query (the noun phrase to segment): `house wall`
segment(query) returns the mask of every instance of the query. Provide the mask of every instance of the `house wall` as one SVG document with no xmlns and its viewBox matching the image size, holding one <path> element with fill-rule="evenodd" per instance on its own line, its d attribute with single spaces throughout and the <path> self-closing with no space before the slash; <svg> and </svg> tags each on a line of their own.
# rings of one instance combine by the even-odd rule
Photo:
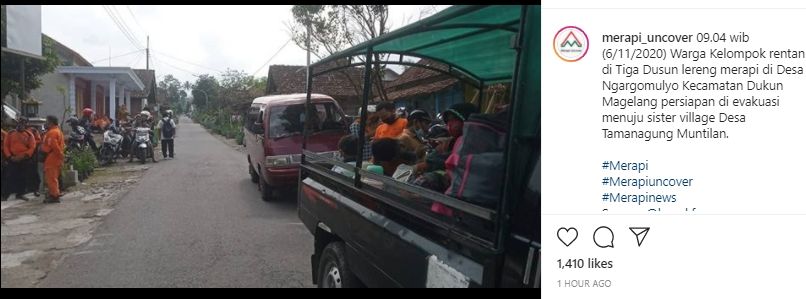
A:
<svg viewBox="0 0 806 299">
<path fill-rule="evenodd" d="M 76 101 L 77 113 L 78 113 L 85 108 L 91 108 L 90 94 L 91 92 L 91 82 L 78 78 L 77 77 L 75 81 L 76 87 Z"/>
<path fill-rule="evenodd" d="M 107 103 L 105 95 L 108 93 L 106 89 L 100 85 L 99 84 L 96 88 L 96 107 L 95 111 L 96 115 L 106 115 L 105 110 L 106 112 L 106 107 Z"/>
<path fill-rule="evenodd" d="M 66 75 L 55 73 L 49 73 L 41 76 L 42 85 L 38 88 L 30 92 L 30 96 L 42 102 L 39 108 L 39 116 L 44 117 L 48 115 L 54 115 L 62 121 L 64 111 L 69 105 L 67 98 L 69 80 Z M 63 87 L 66 95 L 62 95 L 59 91 L 58 87 Z"/>
<path fill-rule="evenodd" d="M 132 114 L 138 113 L 143 110 L 142 109 L 141 102 L 144 101 L 143 98 L 131 98 L 132 103 L 131 104 L 131 110 L 129 111 L 130 115 L 134 115 Z"/>
<path fill-rule="evenodd" d="M 361 98 L 356 96 L 333 96 L 334 100 L 336 100 L 339 104 L 346 115 L 358 115 L 358 109 L 361 105 Z"/>
</svg>

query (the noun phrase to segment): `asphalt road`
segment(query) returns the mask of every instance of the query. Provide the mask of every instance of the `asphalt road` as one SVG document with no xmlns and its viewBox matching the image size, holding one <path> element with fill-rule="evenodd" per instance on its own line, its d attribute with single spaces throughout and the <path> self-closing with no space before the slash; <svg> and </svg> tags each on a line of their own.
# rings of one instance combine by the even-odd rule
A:
<svg viewBox="0 0 806 299">
<path fill-rule="evenodd" d="M 200 126 L 185 118 L 181 120 L 175 142 L 176 160 L 160 160 L 155 164 L 147 162 L 151 167 L 137 186 L 124 196 L 95 232 L 92 239 L 69 256 L 37 286 L 42 287 L 311 287 L 310 258 L 313 248 L 313 238 L 297 218 L 296 201 L 292 193 L 277 202 L 268 203 L 261 201 L 256 185 L 250 182 L 245 154 L 238 152 L 209 134 Z"/>
</svg>

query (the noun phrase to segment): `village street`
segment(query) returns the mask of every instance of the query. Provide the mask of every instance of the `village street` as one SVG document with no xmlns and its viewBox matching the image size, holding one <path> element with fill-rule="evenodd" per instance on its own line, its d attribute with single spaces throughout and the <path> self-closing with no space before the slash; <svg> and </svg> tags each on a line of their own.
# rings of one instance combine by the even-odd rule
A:
<svg viewBox="0 0 806 299">
<path fill-rule="evenodd" d="M 175 159 L 146 164 L 149 168 L 137 184 L 120 199 L 111 213 L 104 218 L 88 240 L 68 254 L 35 286 L 40 287 L 310 287 L 310 258 L 313 240 L 296 215 L 296 202 L 291 193 L 280 200 L 269 203 L 261 201 L 256 185 L 250 182 L 245 155 L 210 134 L 187 118 L 182 117 L 177 134 Z"/>
</svg>

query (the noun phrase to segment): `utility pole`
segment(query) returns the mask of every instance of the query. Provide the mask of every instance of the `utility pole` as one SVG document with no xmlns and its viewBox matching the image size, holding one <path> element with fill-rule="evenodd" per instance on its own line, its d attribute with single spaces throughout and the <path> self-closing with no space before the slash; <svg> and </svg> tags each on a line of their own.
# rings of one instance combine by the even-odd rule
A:
<svg viewBox="0 0 806 299">
<path fill-rule="evenodd" d="M 149 50 L 150 44 L 149 46 L 150 40 L 150 38 L 151 37 L 147 36 L 147 40 L 146 55 L 146 70 L 149 70 Z"/>
<path fill-rule="evenodd" d="M 27 99 L 27 94 L 25 82 L 25 66 L 26 58 L 22 56 L 21 61 L 21 65 L 20 80 L 21 90 L 19 98 L 19 105 L 16 107 L 21 108 L 19 109 L 23 111 L 26 110 L 22 108 L 22 102 Z"/>
<path fill-rule="evenodd" d="M 310 20 L 307 25 L 307 32 L 306 41 L 307 55 L 306 64 L 307 68 L 306 69 L 306 82 L 308 82 L 311 80 L 307 80 L 311 75 L 310 72 L 310 57 L 311 53 L 310 48 L 310 41 L 311 31 Z M 306 91 L 307 90 L 309 86 L 307 86 L 308 83 L 306 83 Z"/>
</svg>

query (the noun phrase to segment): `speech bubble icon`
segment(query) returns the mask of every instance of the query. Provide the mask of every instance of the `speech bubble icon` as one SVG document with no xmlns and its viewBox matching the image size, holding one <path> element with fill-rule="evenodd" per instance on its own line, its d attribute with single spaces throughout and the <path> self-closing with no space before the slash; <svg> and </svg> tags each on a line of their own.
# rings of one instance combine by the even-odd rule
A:
<svg viewBox="0 0 806 299">
<path fill-rule="evenodd" d="M 596 245 L 601 248 L 614 248 L 613 243 L 614 237 L 613 231 L 609 227 L 605 226 L 601 226 L 595 230 L 593 238 Z"/>
</svg>

